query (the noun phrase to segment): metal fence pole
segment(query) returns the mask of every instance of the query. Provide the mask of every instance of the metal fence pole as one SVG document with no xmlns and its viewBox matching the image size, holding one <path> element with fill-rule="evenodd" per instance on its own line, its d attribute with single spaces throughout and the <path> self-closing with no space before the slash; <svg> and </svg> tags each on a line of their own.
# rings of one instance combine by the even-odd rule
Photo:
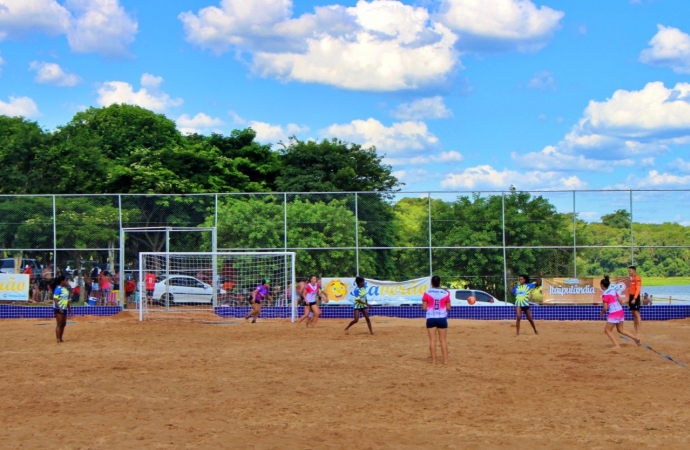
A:
<svg viewBox="0 0 690 450">
<path fill-rule="evenodd" d="M 576 192 L 577 191 L 573 190 L 573 251 L 574 277 L 577 278 L 577 249 L 576 230 L 577 222 L 576 217 Z"/>
<path fill-rule="evenodd" d="M 218 228 L 218 194 L 215 194 L 214 205 L 214 227 Z"/>
<path fill-rule="evenodd" d="M 57 272 L 57 244 L 56 221 L 56 197 L 54 194 L 52 197 L 52 202 L 53 224 L 53 269 L 52 276 L 55 277 Z"/>
<path fill-rule="evenodd" d="M 118 195 L 118 206 L 119 226 L 120 230 L 119 237 L 119 278 L 120 282 L 119 291 L 119 299 L 120 305 L 125 305 L 125 290 L 124 288 L 126 280 L 125 261 L 125 236 L 123 228 L 122 219 L 122 202 L 121 195 Z"/>
<path fill-rule="evenodd" d="M 506 240 L 506 236 L 505 213 L 505 194 L 506 193 L 502 192 L 502 240 L 503 254 L 504 276 L 504 303 L 507 304 L 508 297 L 507 294 L 508 290 L 507 269 L 507 263 Z"/>
<path fill-rule="evenodd" d="M 634 265 L 634 241 L 633 218 L 633 192 L 634 191 L 630 190 L 630 223 L 631 255 L 631 265 Z"/>
<path fill-rule="evenodd" d="M 358 195 L 359 194 L 355 193 L 355 238 L 356 260 L 356 275 L 359 276 L 359 239 L 358 234 L 359 236 L 358 221 Z"/>
<path fill-rule="evenodd" d="M 429 264 L 429 276 L 433 276 L 433 260 L 432 237 L 432 214 L 431 195 L 431 191 L 428 194 L 428 242 Z"/>
</svg>

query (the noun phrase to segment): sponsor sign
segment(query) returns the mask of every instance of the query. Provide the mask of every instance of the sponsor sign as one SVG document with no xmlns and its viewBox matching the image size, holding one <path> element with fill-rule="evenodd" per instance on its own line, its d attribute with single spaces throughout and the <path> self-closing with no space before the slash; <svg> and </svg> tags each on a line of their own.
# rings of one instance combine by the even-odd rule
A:
<svg viewBox="0 0 690 450">
<path fill-rule="evenodd" d="M 30 278 L 28 274 L 0 274 L 0 301 L 22 301 L 24 302 L 28 301 L 29 293 Z"/>
<path fill-rule="evenodd" d="M 426 277 L 413 280 L 399 282 L 365 279 L 365 287 L 367 290 L 367 300 L 370 305 L 389 305 L 412 304 L 421 304 L 422 295 L 430 288 L 430 277 Z M 329 305 L 350 305 L 354 303 L 354 299 L 353 292 L 356 287 L 355 278 L 343 277 L 339 278 L 322 278 L 322 284 L 324 291 L 328 297 Z"/>
<path fill-rule="evenodd" d="M 597 278 L 544 278 L 542 281 L 542 300 L 543 304 L 588 304 L 601 303 L 601 297 L 603 292 L 600 288 L 601 277 Z M 617 290 L 620 296 L 624 296 L 627 300 L 628 290 L 629 278 L 625 277 L 617 277 L 611 279 L 611 287 Z"/>
</svg>

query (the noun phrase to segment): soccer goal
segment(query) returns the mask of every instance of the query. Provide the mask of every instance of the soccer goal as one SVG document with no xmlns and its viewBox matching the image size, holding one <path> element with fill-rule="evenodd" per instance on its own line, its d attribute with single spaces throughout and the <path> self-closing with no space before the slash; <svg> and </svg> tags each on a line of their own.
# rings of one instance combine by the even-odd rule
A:
<svg viewBox="0 0 690 450">
<path fill-rule="evenodd" d="M 141 303 L 139 320 L 173 319 L 192 320 L 198 317 L 204 320 L 221 315 L 244 315 L 249 309 L 252 292 L 266 280 L 270 281 L 270 297 L 262 301 L 262 306 L 278 307 L 278 311 L 289 312 L 289 316 L 295 321 L 296 311 L 295 256 L 295 252 L 224 252 L 202 253 L 168 252 L 141 252 L 139 256 L 139 296 Z"/>
</svg>

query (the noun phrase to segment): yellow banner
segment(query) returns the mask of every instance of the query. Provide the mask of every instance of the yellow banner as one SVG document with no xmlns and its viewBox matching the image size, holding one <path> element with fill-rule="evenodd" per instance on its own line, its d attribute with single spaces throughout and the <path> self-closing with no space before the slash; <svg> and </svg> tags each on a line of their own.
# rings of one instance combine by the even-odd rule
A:
<svg viewBox="0 0 690 450">
<path fill-rule="evenodd" d="M 28 301 L 30 278 L 28 274 L 4 274 L 0 274 L 0 301 Z"/>
<path fill-rule="evenodd" d="M 600 287 L 600 282 L 603 277 L 597 278 L 544 278 L 542 281 L 542 304 L 596 304 L 601 303 L 601 297 L 603 293 Z M 617 277 L 611 279 L 611 287 L 617 290 L 620 295 L 627 298 L 628 292 L 629 277 Z"/>
</svg>

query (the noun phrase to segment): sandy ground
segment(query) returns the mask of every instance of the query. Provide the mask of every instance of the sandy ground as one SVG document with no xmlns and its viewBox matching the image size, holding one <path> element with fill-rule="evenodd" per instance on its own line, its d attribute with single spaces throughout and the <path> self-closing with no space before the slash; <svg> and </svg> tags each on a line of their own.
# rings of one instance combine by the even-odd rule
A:
<svg viewBox="0 0 690 450">
<path fill-rule="evenodd" d="M 70 318 L 63 345 L 55 344 L 51 321 L 20 320 L 0 322 L 0 359 L 3 387 L 0 391 L 0 448 L 101 449 L 221 449 L 370 449 L 613 448 L 690 449 L 690 369 L 684 369 L 646 349 L 622 341 L 622 349 L 613 352 L 599 322 L 538 322 L 541 335 L 515 336 L 511 322 L 450 321 L 451 365 L 431 367 L 424 321 L 374 317 L 375 336 L 369 336 L 363 321 L 346 336 L 342 331 L 347 321 L 325 320 L 318 329 L 297 329 L 285 321 L 261 321 L 256 324 L 215 324 L 160 322 L 139 323 L 124 314 L 114 318 Z M 644 323 L 645 343 L 683 362 L 690 363 L 690 321 Z"/>
</svg>

